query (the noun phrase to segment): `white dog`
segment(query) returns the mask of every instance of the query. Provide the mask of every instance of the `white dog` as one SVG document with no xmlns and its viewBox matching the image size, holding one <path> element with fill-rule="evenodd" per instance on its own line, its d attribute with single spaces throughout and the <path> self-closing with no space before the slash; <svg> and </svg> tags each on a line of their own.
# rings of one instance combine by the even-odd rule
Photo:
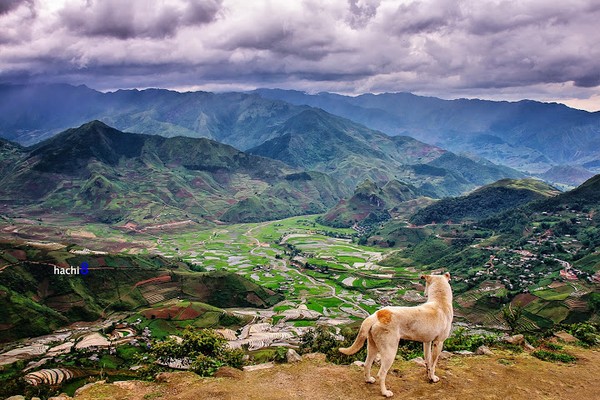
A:
<svg viewBox="0 0 600 400">
<path fill-rule="evenodd" d="M 449 336 L 453 319 L 452 292 L 449 282 L 451 274 L 447 273 L 443 275 L 425 275 L 420 277 L 426 280 L 425 293 L 427 300 L 424 304 L 413 307 L 386 307 L 377 311 L 363 321 L 358 335 L 351 347 L 338 349 L 343 353 L 350 355 L 359 351 L 367 339 L 367 356 L 364 366 L 365 379 L 367 383 L 374 383 L 376 379 L 371 376 L 371 367 L 378 352 L 381 357 L 381 366 L 378 374 L 382 396 L 392 397 L 393 392 L 387 390 L 385 382 L 387 374 L 395 358 L 400 339 L 412 340 L 423 342 L 424 354 L 428 377 L 433 382 L 438 382 L 439 378 L 434 374 L 438 358 L 441 352 L 444 340 Z"/>
</svg>

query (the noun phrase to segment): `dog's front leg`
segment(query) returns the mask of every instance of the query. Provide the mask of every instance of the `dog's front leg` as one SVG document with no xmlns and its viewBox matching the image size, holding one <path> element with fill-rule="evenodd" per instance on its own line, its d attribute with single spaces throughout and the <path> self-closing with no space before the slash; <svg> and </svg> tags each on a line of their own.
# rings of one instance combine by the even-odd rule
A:
<svg viewBox="0 0 600 400">
<path fill-rule="evenodd" d="M 442 350 L 443 346 L 443 341 L 433 341 L 432 345 L 431 358 L 431 362 L 428 366 L 428 376 L 432 383 L 436 383 L 440 380 L 435 374 L 435 370 L 439 356 Z"/>
<path fill-rule="evenodd" d="M 424 360 L 426 368 L 426 372 L 429 377 L 429 372 L 431 364 L 431 350 L 432 342 L 423 342 L 423 348 Z"/>
</svg>

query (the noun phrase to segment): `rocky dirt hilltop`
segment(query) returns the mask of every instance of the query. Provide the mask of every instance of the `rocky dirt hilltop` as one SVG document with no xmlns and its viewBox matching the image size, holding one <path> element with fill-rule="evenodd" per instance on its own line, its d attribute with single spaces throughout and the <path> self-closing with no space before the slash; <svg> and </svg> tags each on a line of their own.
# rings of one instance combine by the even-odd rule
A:
<svg viewBox="0 0 600 400">
<path fill-rule="evenodd" d="M 600 375 L 600 349 L 585 349 L 569 346 L 568 351 L 579 359 L 573 364 L 553 363 L 542 361 L 525 352 L 517 354 L 497 349 L 490 355 L 453 356 L 440 362 L 438 371 L 441 381 L 437 384 L 427 383 L 423 366 L 411 361 L 396 361 L 388 378 L 388 387 L 395 393 L 394 398 L 461 400 L 476 399 L 548 400 L 587 399 L 597 398 L 600 387 L 597 380 Z M 81 390 L 75 396 L 76 400 L 99 399 L 163 399 L 167 400 L 228 399 L 254 399 L 258 400 L 281 399 L 354 399 L 361 400 L 382 398 L 377 385 L 364 384 L 362 377 L 362 368 L 354 365 L 346 366 L 334 365 L 325 361 L 321 354 L 304 355 L 303 361 L 293 364 L 276 365 L 272 368 L 245 372 L 229 369 L 219 372 L 216 378 L 201 378 L 191 373 L 162 373 L 157 382 L 126 381 L 109 384 L 96 384 Z"/>
</svg>

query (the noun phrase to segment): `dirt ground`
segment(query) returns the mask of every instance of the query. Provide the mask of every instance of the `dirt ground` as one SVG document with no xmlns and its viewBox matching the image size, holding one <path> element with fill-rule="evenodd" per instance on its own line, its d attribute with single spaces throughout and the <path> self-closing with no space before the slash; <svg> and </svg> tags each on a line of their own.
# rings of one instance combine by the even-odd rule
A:
<svg viewBox="0 0 600 400">
<path fill-rule="evenodd" d="M 441 362 L 437 374 L 442 380 L 436 384 L 427 383 L 424 368 L 412 362 L 396 361 L 388 378 L 388 388 L 394 392 L 394 398 L 461 400 L 477 399 L 530 400 L 583 400 L 600 398 L 600 350 L 590 350 L 569 347 L 568 351 L 578 357 L 576 364 L 561 364 L 541 361 L 525 353 L 517 354 L 495 350 L 495 354 L 488 356 L 454 356 Z M 234 372 L 232 377 L 210 378 L 201 378 L 191 373 L 168 373 L 164 383 L 131 381 L 112 384 L 99 384 L 83 390 L 75 398 L 79 400 L 96 399 L 168 399 L 194 400 L 215 399 L 221 400 L 246 399 L 258 400 L 293 399 L 355 399 L 359 400 L 383 398 L 380 394 L 378 384 L 363 383 L 362 368 L 355 366 L 339 366 L 325 362 L 321 355 L 315 355 L 298 363 L 278 365 L 270 369 L 248 372 Z"/>
</svg>

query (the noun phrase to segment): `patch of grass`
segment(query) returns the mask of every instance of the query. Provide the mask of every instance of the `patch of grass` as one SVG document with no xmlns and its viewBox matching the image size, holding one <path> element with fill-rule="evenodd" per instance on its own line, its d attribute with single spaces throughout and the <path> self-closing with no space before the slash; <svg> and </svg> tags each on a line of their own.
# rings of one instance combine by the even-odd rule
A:
<svg viewBox="0 0 600 400">
<path fill-rule="evenodd" d="M 543 350 L 538 350 L 531 352 L 532 356 L 544 361 L 554 362 L 571 363 L 575 362 L 577 359 L 576 357 L 570 354 L 562 352 L 558 352 Z"/>
<path fill-rule="evenodd" d="M 353 256 L 337 256 L 337 261 L 341 263 L 344 263 L 352 265 L 355 263 L 364 263 L 365 261 L 365 259 Z"/>
<path fill-rule="evenodd" d="M 117 356 L 122 359 L 126 361 L 133 361 L 135 357 L 135 355 L 142 353 L 142 351 L 139 347 L 128 345 L 123 345 L 116 348 Z"/>
<path fill-rule="evenodd" d="M 501 358 L 503 359 L 498 359 L 498 363 L 509 366 L 514 365 L 515 363 L 514 361 L 507 359 L 505 359 Z"/>
<path fill-rule="evenodd" d="M 546 343 L 545 346 L 546 347 L 550 350 L 558 351 L 563 349 L 564 347 L 564 346 L 554 343 L 548 342 L 550 343 Z"/>
<path fill-rule="evenodd" d="M 253 363 L 259 364 L 268 362 L 274 360 L 276 351 L 274 348 L 265 348 L 263 349 L 258 350 L 251 352 L 250 352 L 249 356 Z"/>
<path fill-rule="evenodd" d="M 148 400 L 162 398 L 163 396 L 163 394 L 159 392 L 153 392 L 151 393 L 145 394 L 143 397 L 144 400 Z"/>
<path fill-rule="evenodd" d="M 120 364 L 122 363 L 121 360 L 116 357 L 109 355 L 104 355 L 99 359 L 98 363 L 102 368 L 113 369 L 117 369 Z"/>
<path fill-rule="evenodd" d="M 566 285 L 555 289 L 550 289 L 535 291 L 534 295 L 543 299 L 551 301 L 553 300 L 557 300 L 561 301 L 566 299 L 572 293 L 573 289 L 571 286 Z"/>
<path fill-rule="evenodd" d="M 315 326 L 316 324 L 316 322 L 315 321 L 303 320 L 296 320 L 298 321 L 293 321 L 293 325 L 296 327 L 302 327 Z"/>
</svg>

